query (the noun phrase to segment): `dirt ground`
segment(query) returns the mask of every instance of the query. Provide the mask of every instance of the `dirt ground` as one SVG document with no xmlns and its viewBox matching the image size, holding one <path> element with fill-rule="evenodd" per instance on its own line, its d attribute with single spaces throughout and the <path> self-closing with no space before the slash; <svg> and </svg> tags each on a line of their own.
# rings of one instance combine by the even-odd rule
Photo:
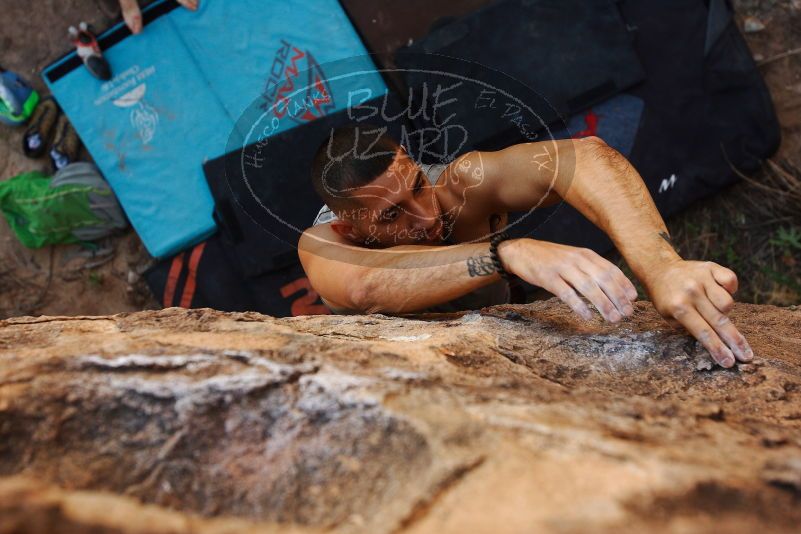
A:
<svg viewBox="0 0 801 534">
<path fill-rule="evenodd" d="M 801 124 L 801 0 L 737 0 L 738 21 L 742 29 L 745 16 L 755 16 L 766 26 L 763 30 L 745 35 L 771 90 L 782 128 L 783 143 L 773 161 L 795 181 L 776 194 L 745 181 L 711 200 L 701 203 L 667 223 L 685 257 L 710 259 L 734 267 L 741 277 L 740 301 L 784 305 L 800 302 L 801 294 Z M 61 246 L 29 251 L 17 241 L 4 220 L 0 224 L 0 318 L 23 315 L 100 315 L 159 307 L 139 275 L 152 262 L 133 230 L 105 241 L 100 248 L 105 253 L 96 257 L 86 257 L 79 246 Z M 114 21 L 113 0 L 49 0 L 30 3 L 13 0 L 3 0 L 3 15 L 0 19 L 0 64 L 28 78 L 38 90 L 45 91 L 39 75 L 40 70 L 69 49 L 65 31 L 68 26 L 84 20 L 102 29 Z M 21 153 L 21 129 L 0 128 L 0 179 L 7 179 L 22 172 L 38 169 L 49 171 L 47 160 L 29 160 Z M 754 176 L 755 182 L 762 182 L 779 172 L 770 167 Z M 765 219 L 764 212 L 783 214 Z M 738 220 L 756 221 L 737 225 Z M 742 215 L 730 217 L 733 209 Z"/>
<path fill-rule="evenodd" d="M 46 247 L 34 251 L 20 244 L 4 219 L 0 223 L 0 317 L 47 314 L 106 314 L 155 308 L 159 308 L 140 276 L 151 260 L 138 237 L 132 230 L 99 243 L 98 253 L 94 258 L 78 245 Z M 107 28 L 114 20 L 114 2 L 106 0 L 48 0 L 31 3 L 14 0 L 2 0 L 3 15 L 0 19 L 0 65 L 25 77 L 42 95 L 47 92 L 39 74 L 44 67 L 68 51 L 67 27 L 85 20 L 97 28 Z M 0 179 L 7 179 L 20 173 L 35 170 L 51 173 L 47 157 L 32 161 L 23 155 L 21 145 L 23 128 L 13 129 L 4 126 L 0 131 Z"/>
</svg>

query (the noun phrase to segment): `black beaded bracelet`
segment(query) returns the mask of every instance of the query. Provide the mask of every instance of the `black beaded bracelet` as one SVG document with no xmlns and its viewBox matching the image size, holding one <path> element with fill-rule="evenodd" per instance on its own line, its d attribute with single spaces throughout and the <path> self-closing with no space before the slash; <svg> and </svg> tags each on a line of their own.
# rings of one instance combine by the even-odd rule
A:
<svg viewBox="0 0 801 534">
<path fill-rule="evenodd" d="M 497 246 L 503 241 L 510 239 L 510 236 L 505 232 L 496 233 L 491 239 L 490 246 L 490 252 L 491 260 L 501 277 L 510 282 L 513 280 L 513 276 L 504 269 L 497 253 Z"/>
</svg>

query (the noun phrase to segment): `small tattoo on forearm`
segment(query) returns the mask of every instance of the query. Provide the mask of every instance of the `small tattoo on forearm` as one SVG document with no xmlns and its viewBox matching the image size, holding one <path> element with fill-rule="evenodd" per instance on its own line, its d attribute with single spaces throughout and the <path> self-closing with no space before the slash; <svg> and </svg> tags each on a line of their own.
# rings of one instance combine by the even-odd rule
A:
<svg viewBox="0 0 801 534">
<path fill-rule="evenodd" d="M 668 233 L 663 231 L 664 232 L 659 232 L 659 236 L 669 244 L 674 251 L 676 251 L 676 247 L 673 243 Z"/>
<path fill-rule="evenodd" d="M 496 272 L 496 269 L 489 255 L 481 255 L 483 256 L 469 257 L 466 261 L 467 263 L 468 273 L 471 277 L 482 276 L 487 276 Z"/>
</svg>

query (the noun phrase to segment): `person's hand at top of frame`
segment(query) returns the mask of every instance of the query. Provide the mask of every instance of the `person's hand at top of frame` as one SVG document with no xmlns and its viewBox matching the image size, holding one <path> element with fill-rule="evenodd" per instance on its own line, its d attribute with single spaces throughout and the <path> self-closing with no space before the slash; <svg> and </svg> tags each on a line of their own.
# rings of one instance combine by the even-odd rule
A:
<svg viewBox="0 0 801 534">
<path fill-rule="evenodd" d="M 137 34 L 142 31 L 143 23 L 141 11 L 137 0 L 119 0 L 121 9 L 125 23 L 133 34 Z M 195 11 L 198 7 L 198 0 L 177 0 L 180 4 L 189 9 Z"/>
</svg>

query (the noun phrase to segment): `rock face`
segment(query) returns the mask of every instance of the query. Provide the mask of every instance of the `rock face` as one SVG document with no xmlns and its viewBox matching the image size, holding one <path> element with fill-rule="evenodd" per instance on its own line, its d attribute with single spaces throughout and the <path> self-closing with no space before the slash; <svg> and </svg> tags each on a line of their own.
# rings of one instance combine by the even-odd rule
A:
<svg viewBox="0 0 801 534">
<path fill-rule="evenodd" d="M 692 339 L 667 327 L 648 303 L 638 303 L 635 317 L 618 325 L 581 321 L 554 300 L 532 304 L 498 306 L 471 313 L 393 318 L 381 315 L 284 318 L 178 309 L 100 317 L 23 317 L 0 323 L 0 532 L 314 532 L 326 529 L 341 532 L 755 532 L 798 532 L 801 512 L 801 311 L 739 304 L 731 316 L 756 351 L 756 362 L 727 370 L 716 367 Z"/>
</svg>

